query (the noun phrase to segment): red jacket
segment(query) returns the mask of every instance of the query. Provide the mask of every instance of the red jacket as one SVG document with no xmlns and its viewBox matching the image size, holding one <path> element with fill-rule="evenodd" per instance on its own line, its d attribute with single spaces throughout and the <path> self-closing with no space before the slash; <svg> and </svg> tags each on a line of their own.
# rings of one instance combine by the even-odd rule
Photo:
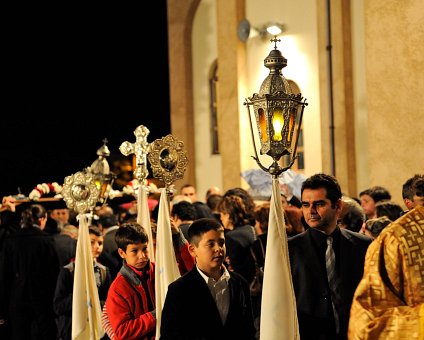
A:
<svg viewBox="0 0 424 340">
<path fill-rule="evenodd" d="M 183 239 L 179 235 L 177 236 L 173 235 L 174 250 L 179 271 L 181 275 L 183 275 L 192 269 L 195 265 L 195 260 L 192 256 L 189 251 L 189 244 L 184 237 Z"/>
<path fill-rule="evenodd" d="M 155 340 L 156 322 L 155 313 L 151 313 L 155 308 L 155 268 L 154 264 L 150 262 L 148 270 L 142 273 L 142 279 L 146 279 L 148 291 L 153 305 L 152 309 L 148 307 L 148 302 L 145 290 L 139 276 L 128 266 L 124 264 L 117 276 L 110 286 L 106 302 L 107 308 L 107 315 L 115 336 L 114 340 L 123 339 L 127 340 L 134 339 L 146 339 Z"/>
</svg>

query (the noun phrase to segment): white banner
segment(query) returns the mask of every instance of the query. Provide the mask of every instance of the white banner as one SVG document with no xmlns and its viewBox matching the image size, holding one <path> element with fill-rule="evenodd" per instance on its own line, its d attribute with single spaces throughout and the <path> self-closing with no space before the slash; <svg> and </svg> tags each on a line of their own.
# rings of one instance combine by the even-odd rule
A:
<svg viewBox="0 0 424 340">
<path fill-rule="evenodd" d="M 297 316 L 296 303 L 292 282 L 288 252 L 287 235 L 282 206 L 278 179 L 273 178 L 272 185 L 272 190 L 267 242 L 264 271 L 261 314 L 260 333 L 260 338 L 266 340 L 278 340 L 282 339 L 295 340 L 300 339 Z"/>
<path fill-rule="evenodd" d="M 156 250 L 155 285 L 156 307 L 156 315 L 157 319 L 156 332 L 156 339 L 160 339 L 160 326 L 161 314 L 169 284 L 178 279 L 180 275 L 173 246 L 169 209 L 169 205 L 167 196 L 166 189 L 160 188 L 161 194 L 159 205 L 157 228 Z"/>
<path fill-rule="evenodd" d="M 91 250 L 91 244 L 88 227 L 88 223 L 86 215 L 80 213 L 79 217 L 79 233 L 76 252 L 74 278 L 72 309 L 72 340 L 98 340 L 104 336 L 104 332 L 101 321 L 101 307 L 94 272 L 93 260 Z"/>
</svg>

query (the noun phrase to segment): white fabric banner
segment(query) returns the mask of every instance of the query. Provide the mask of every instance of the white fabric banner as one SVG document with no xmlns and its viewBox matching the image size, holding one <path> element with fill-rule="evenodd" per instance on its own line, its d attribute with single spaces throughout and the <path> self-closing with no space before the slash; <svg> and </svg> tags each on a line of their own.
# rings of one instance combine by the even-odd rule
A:
<svg viewBox="0 0 424 340">
<path fill-rule="evenodd" d="M 155 262 L 155 255 L 153 238 L 151 224 L 150 216 L 150 212 L 148 206 L 148 192 L 143 185 L 140 185 L 138 189 L 137 200 L 137 221 L 145 230 L 148 236 L 149 240 L 148 245 L 149 257 L 152 262 Z"/>
<path fill-rule="evenodd" d="M 156 249 L 155 286 L 156 308 L 156 316 L 157 320 L 156 331 L 156 339 L 160 339 L 160 326 L 161 314 L 169 284 L 178 279 L 180 275 L 173 247 L 171 227 L 168 198 L 165 188 L 160 188 L 161 194 L 159 205 L 157 228 Z"/>
<path fill-rule="evenodd" d="M 98 340 L 104 336 L 104 332 L 101 321 L 101 309 L 96 282 L 94 274 L 93 260 L 91 250 L 91 243 L 89 235 L 87 217 L 84 213 L 79 215 L 79 233 L 76 252 L 73 292 L 72 311 L 72 340 Z"/>
<path fill-rule="evenodd" d="M 287 235 L 282 206 L 278 179 L 273 178 L 269 221 L 266 252 L 264 271 L 261 314 L 260 333 L 260 338 L 266 340 L 279 340 L 283 338 L 290 340 L 296 340 L 300 339 L 297 316 L 296 303 L 292 282 L 288 252 Z"/>
</svg>

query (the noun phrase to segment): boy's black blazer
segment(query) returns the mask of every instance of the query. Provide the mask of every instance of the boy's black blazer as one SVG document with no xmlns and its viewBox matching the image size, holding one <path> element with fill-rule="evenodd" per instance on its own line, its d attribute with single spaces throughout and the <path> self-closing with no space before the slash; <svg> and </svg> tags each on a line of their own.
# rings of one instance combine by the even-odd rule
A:
<svg viewBox="0 0 424 340">
<path fill-rule="evenodd" d="M 236 339 L 255 340 L 255 331 L 253 321 L 249 288 L 247 283 L 241 276 L 234 272 L 230 272 L 231 277 L 229 281 L 230 295 L 230 304 L 228 316 L 224 325 L 222 322 L 216 304 L 205 281 L 198 271 L 196 266 L 192 270 L 169 285 L 167 294 L 162 312 L 160 335 L 160 340 L 177 339 L 193 340 L 196 339 Z"/>
</svg>

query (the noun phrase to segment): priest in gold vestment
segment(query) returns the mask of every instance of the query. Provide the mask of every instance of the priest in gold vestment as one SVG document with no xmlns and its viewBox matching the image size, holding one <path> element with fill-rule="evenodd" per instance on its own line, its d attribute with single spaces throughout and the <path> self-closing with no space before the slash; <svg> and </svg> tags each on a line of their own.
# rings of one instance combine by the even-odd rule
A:
<svg viewBox="0 0 424 340">
<path fill-rule="evenodd" d="M 414 209 L 410 211 L 384 229 L 368 248 L 365 261 L 364 275 L 355 292 L 350 315 L 348 338 L 353 340 L 360 339 L 424 339 L 424 206 L 417 205 Z"/>
</svg>

